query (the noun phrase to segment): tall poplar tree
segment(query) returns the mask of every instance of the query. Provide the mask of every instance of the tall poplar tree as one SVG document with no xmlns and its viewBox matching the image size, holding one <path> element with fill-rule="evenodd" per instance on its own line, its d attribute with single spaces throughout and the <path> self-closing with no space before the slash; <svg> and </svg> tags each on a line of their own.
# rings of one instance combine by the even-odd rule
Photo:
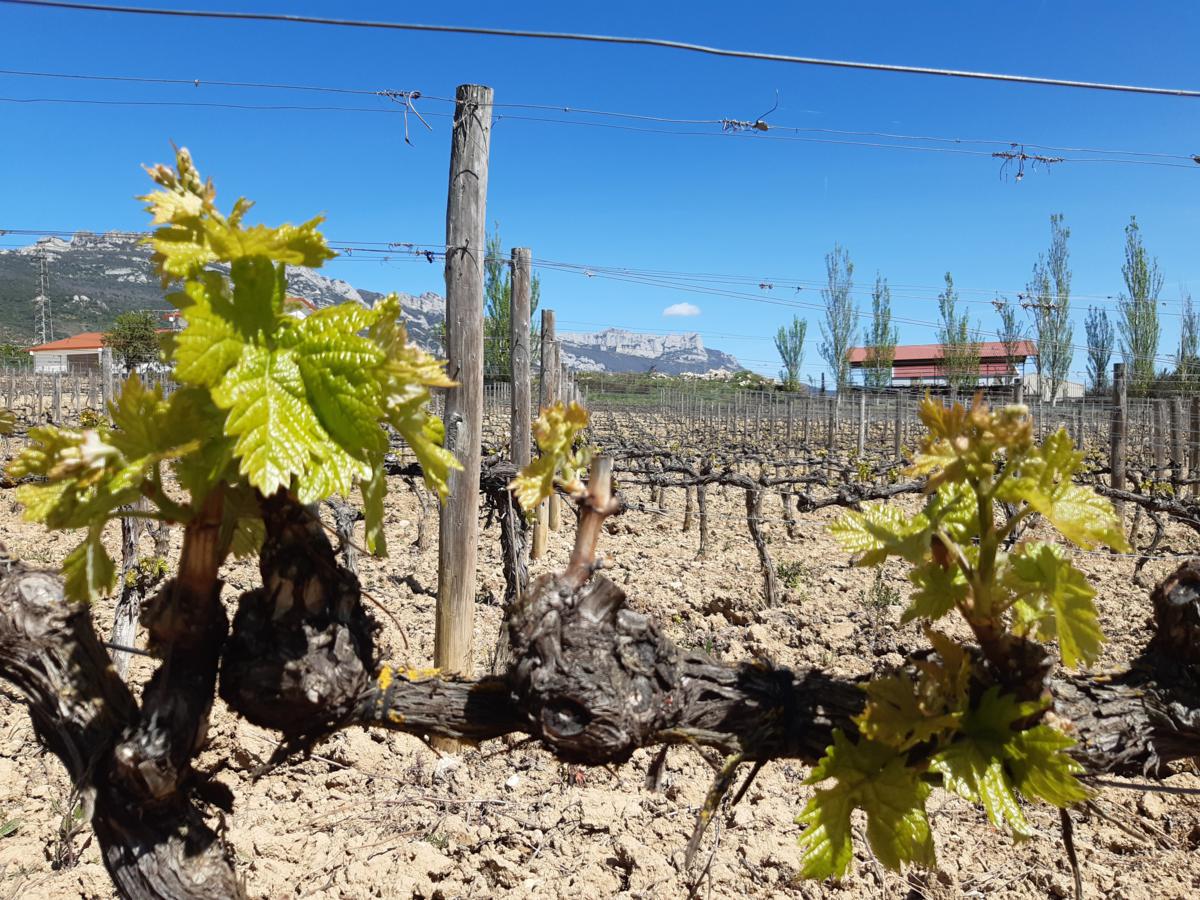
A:
<svg viewBox="0 0 1200 900">
<path fill-rule="evenodd" d="M 993 302 L 1000 320 L 1000 327 L 997 333 L 999 340 L 1004 348 L 1006 362 L 1009 370 L 1016 372 L 1017 356 L 1021 355 L 1022 345 L 1028 338 L 1027 334 L 1019 316 L 1019 311 L 1016 305 L 1006 297 L 997 297 Z"/>
<path fill-rule="evenodd" d="M 807 321 L 794 317 L 790 326 L 780 326 L 775 337 L 775 345 L 784 367 L 780 374 L 780 379 L 785 390 L 790 391 L 799 391 L 801 384 L 800 377 L 804 355 L 804 345 L 807 329 Z"/>
<path fill-rule="evenodd" d="M 1179 347 L 1176 357 L 1176 374 L 1179 390 L 1184 393 L 1194 393 L 1200 385 L 1200 317 L 1194 305 L 1190 291 L 1184 290 L 1182 294 L 1181 330 Z"/>
<path fill-rule="evenodd" d="M 958 297 L 951 273 L 945 272 L 945 288 L 938 298 L 941 321 L 938 332 L 943 354 L 943 367 L 948 384 L 953 391 L 960 393 L 972 390 L 977 386 L 979 378 L 980 352 L 979 344 L 972 336 L 968 313 L 959 315 L 956 308 Z"/>
<path fill-rule="evenodd" d="M 1070 293 L 1071 275 L 1068 244 L 1070 229 L 1064 226 L 1062 213 L 1050 216 L 1051 240 L 1048 252 L 1040 255 L 1034 266 L 1032 279 L 1027 287 L 1028 300 L 1032 305 L 1038 348 L 1036 363 L 1040 393 L 1055 404 L 1061 387 L 1065 383 L 1073 356 L 1073 326 L 1070 320 Z"/>
<path fill-rule="evenodd" d="M 855 329 L 857 310 L 852 297 L 854 268 L 846 249 L 836 242 L 833 250 L 826 255 L 827 285 L 821 292 L 825 307 L 824 321 L 819 323 L 823 340 L 819 349 L 823 358 L 835 376 L 836 389 L 840 392 L 848 386 L 850 369 L 848 354 Z"/>
<path fill-rule="evenodd" d="M 1136 219 L 1133 215 L 1126 227 L 1125 260 L 1122 270 L 1126 291 L 1118 298 L 1119 320 L 1122 352 L 1132 389 L 1138 393 L 1144 393 L 1153 381 L 1160 333 L 1157 304 L 1164 279 L 1156 259 L 1150 259 L 1144 246 Z"/>
<path fill-rule="evenodd" d="M 864 362 L 864 384 L 869 389 L 880 390 L 890 386 L 898 336 L 898 331 L 891 323 L 891 310 L 890 289 L 886 279 L 877 274 L 872 294 L 872 319 L 869 329 L 864 329 L 864 343 L 866 350 L 866 358 Z"/>
<path fill-rule="evenodd" d="M 1089 307 L 1085 325 L 1087 341 L 1087 370 L 1091 390 L 1095 393 L 1101 394 L 1107 391 L 1109 386 L 1108 370 L 1114 347 L 1114 331 L 1106 311 L 1097 307 Z"/>
</svg>

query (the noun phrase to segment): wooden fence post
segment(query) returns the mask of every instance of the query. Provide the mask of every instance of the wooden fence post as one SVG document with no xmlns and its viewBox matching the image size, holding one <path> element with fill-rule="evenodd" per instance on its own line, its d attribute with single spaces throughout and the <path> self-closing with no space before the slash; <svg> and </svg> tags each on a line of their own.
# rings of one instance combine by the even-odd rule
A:
<svg viewBox="0 0 1200 900">
<path fill-rule="evenodd" d="M 1189 479 L 1193 482 L 1191 486 L 1191 494 L 1193 498 L 1200 496 L 1200 396 L 1192 396 L 1190 407 L 1190 440 Z"/>
<path fill-rule="evenodd" d="M 473 626 L 478 540 L 479 482 L 481 459 L 483 380 L 483 297 L 486 241 L 485 236 L 488 160 L 493 93 L 489 87 L 463 84 L 457 88 L 449 177 L 446 238 L 446 351 L 449 374 L 458 384 L 445 392 L 445 444 L 462 466 L 461 471 L 450 471 L 450 495 L 440 509 L 438 591 L 435 622 L 434 665 L 445 674 L 471 675 Z M 457 741 L 442 743 L 444 749 L 457 749 Z"/>
<path fill-rule="evenodd" d="M 1185 437 L 1184 438 L 1185 422 L 1182 397 L 1174 397 L 1169 402 L 1170 426 L 1171 464 L 1171 474 L 1173 491 L 1178 498 L 1186 474 Z"/>
<path fill-rule="evenodd" d="M 531 251 L 527 248 L 514 248 L 511 255 L 512 276 L 510 338 L 511 384 L 510 448 L 511 461 L 520 469 L 530 464 L 532 443 L 531 437 L 530 338 L 530 277 Z"/>
<path fill-rule="evenodd" d="M 551 309 L 542 309 L 541 321 L 540 376 L 540 405 L 544 407 L 551 406 L 558 398 L 557 369 L 555 365 L 555 312 Z M 537 559 L 544 553 L 547 537 L 545 532 L 550 526 L 551 519 L 556 525 L 559 519 L 557 495 L 552 495 L 538 510 L 531 555 L 531 559 Z"/>
<path fill-rule="evenodd" d="M 1152 449 L 1154 464 L 1153 482 L 1161 482 L 1166 479 L 1167 457 L 1166 451 L 1168 442 L 1166 417 L 1166 400 L 1155 400 L 1153 404 L 1153 416 Z"/>
<path fill-rule="evenodd" d="M 893 442 L 893 453 L 896 460 L 900 460 L 902 451 L 903 396 L 898 392 L 895 399 L 894 427 Z"/>
<path fill-rule="evenodd" d="M 1110 454 L 1110 488 L 1124 490 L 1126 486 L 1125 469 L 1126 403 L 1125 364 L 1116 362 L 1113 367 L 1113 403 Z M 1125 506 L 1124 501 L 1114 499 L 1114 507 L 1119 518 L 1123 516 Z"/>
<path fill-rule="evenodd" d="M 864 390 L 859 395 L 858 427 L 857 446 L 857 455 L 860 460 L 864 456 L 866 436 L 866 394 Z"/>
</svg>

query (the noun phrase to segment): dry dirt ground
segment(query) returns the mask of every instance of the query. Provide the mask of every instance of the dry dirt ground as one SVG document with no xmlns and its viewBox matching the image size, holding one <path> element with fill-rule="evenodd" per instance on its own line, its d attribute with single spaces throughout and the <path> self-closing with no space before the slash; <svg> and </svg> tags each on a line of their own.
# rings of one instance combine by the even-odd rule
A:
<svg viewBox="0 0 1200 900">
<path fill-rule="evenodd" d="M 989 826 L 982 811 L 944 792 L 934 792 L 929 807 L 937 845 L 938 872 L 885 873 L 859 842 L 850 872 L 841 882 L 799 882 L 796 815 L 810 795 L 807 767 L 790 761 L 768 764 L 739 806 L 716 817 L 691 873 L 681 873 L 681 856 L 713 772 L 694 749 L 672 750 L 666 789 L 654 794 L 642 786 L 651 755 L 642 751 L 621 768 L 580 769 L 562 764 L 536 746 L 494 742 L 453 757 L 440 757 L 413 736 L 348 730 L 322 743 L 314 757 L 252 780 L 251 773 L 275 747 L 271 734 L 236 719 L 217 701 L 209 743 L 197 763 L 219 774 L 238 799 L 225 824 L 250 896 L 263 898 L 656 897 L 1011 898 L 1070 897 L 1073 889 L 1055 811 L 1036 806 L 1028 811 L 1039 836 L 1018 845 Z M 771 550 L 787 586 L 786 602 L 777 609 L 760 608 L 760 577 L 739 494 L 712 492 L 712 547 L 706 559 L 696 559 L 697 534 L 681 532 L 683 497 L 668 494 L 666 515 L 629 512 L 602 544 L 616 582 L 624 583 L 633 607 L 657 616 L 673 640 L 733 661 L 764 653 L 782 665 L 820 665 L 847 676 L 894 664 L 923 641 L 915 627 L 898 627 L 901 604 L 871 610 L 871 572 L 851 568 L 826 531 L 837 510 L 802 517 L 797 538 L 786 538 L 776 497 L 764 504 Z M 1193 767 L 1165 780 L 1177 795 L 1111 787 L 1101 790 L 1092 809 L 1076 813 L 1075 835 L 1088 897 L 1185 898 L 1200 896 L 1200 778 Z M 39 747 L 24 709 L 9 694 L 0 699 L 0 898 L 109 898 L 113 892 L 87 828 L 72 839 L 80 860 L 71 868 L 51 868 L 62 834 L 73 824 L 69 785 L 58 762 Z M 401 621 L 411 646 L 406 654 L 395 625 L 385 620 L 379 642 L 393 663 L 431 664 L 436 549 L 414 550 L 418 505 L 402 482 L 391 484 L 387 525 L 391 559 L 361 561 L 363 586 Z M 1083 554 L 1081 567 L 1100 588 L 1099 607 L 1110 642 L 1099 668 L 1119 666 L 1143 645 L 1150 608 L 1146 590 L 1131 585 L 1133 559 Z M 477 671 L 485 671 L 499 627 L 502 581 L 495 527 L 482 535 L 475 641 Z M 22 558 L 49 566 L 59 564 L 74 540 L 20 522 L 11 492 L 0 492 L 0 537 Z M 566 524 L 533 573 L 564 565 L 573 535 Z M 239 562 L 227 570 L 227 601 L 257 581 L 257 571 Z M 1190 534 L 1172 529 L 1159 554 L 1200 550 Z M 888 566 L 882 583 L 907 598 L 902 566 Z M 1156 580 L 1177 564 L 1171 559 L 1150 562 L 1146 575 Z M 100 628 L 107 635 L 113 608 L 106 602 L 94 610 Z M 130 674 L 136 682 L 147 677 L 152 661 L 137 658 Z"/>
</svg>

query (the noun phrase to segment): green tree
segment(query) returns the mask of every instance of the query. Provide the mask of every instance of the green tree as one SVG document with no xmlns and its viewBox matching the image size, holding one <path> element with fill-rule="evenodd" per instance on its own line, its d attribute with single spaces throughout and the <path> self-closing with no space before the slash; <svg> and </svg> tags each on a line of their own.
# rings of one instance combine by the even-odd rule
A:
<svg viewBox="0 0 1200 900">
<path fill-rule="evenodd" d="M 1132 388 L 1135 392 L 1144 393 L 1153 380 L 1160 333 L 1157 305 L 1164 278 L 1155 259 L 1148 258 L 1135 217 L 1131 216 L 1130 223 L 1126 226 L 1125 261 L 1122 270 L 1126 290 L 1118 299 L 1121 348 Z"/>
<path fill-rule="evenodd" d="M 807 329 L 807 321 L 794 317 L 790 326 L 780 326 L 775 337 L 775 345 L 785 368 L 780 372 L 780 379 L 785 391 L 797 391 L 800 387 L 800 376 L 804 355 L 804 345 Z"/>
<path fill-rule="evenodd" d="M 28 368 L 31 364 L 31 357 L 25 348 L 13 342 L 2 342 L 0 346 L 0 368 Z"/>
<path fill-rule="evenodd" d="M 1000 327 L 997 333 L 999 339 L 1004 348 L 1006 362 L 1009 370 L 1016 372 L 1017 357 L 1021 355 L 1021 344 L 1027 340 L 1027 334 L 1019 316 L 1017 307 L 1006 297 L 997 297 L 993 302 L 1000 320 Z"/>
<path fill-rule="evenodd" d="M 1182 296 L 1181 328 L 1179 348 L 1176 357 L 1176 374 L 1179 391 L 1193 394 L 1200 385 L 1200 317 L 1195 308 L 1190 292 L 1184 289 Z"/>
<path fill-rule="evenodd" d="M 938 330 L 939 343 L 942 347 L 944 373 L 953 394 L 971 391 L 977 386 L 979 378 L 980 350 L 978 342 L 972 337 L 968 313 L 957 314 L 958 295 L 951 273 L 947 272 L 944 277 L 945 287 L 938 300 L 941 323 Z"/>
<path fill-rule="evenodd" d="M 866 349 L 866 357 L 864 361 L 864 383 L 869 389 L 880 390 L 891 385 L 892 371 L 898 339 L 898 329 L 891 325 L 890 289 L 886 279 L 877 274 L 872 294 L 872 318 L 870 328 L 864 330 L 864 345 Z"/>
<path fill-rule="evenodd" d="M 1071 275 L 1068 244 L 1070 230 L 1064 226 L 1062 214 L 1052 214 L 1051 219 L 1051 243 L 1047 254 L 1040 254 L 1034 266 L 1032 278 L 1027 287 L 1028 300 L 1032 303 L 1038 347 L 1036 362 L 1040 392 L 1054 403 L 1067 376 L 1073 355 L 1073 326 L 1070 320 L 1070 289 Z"/>
<path fill-rule="evenodd" d="M 853 279 L 853 265 L 846 249 L 836 242 L 833 250 L 826 255 L 827 285 L 821 292 L 825 307 L 824 321 L 819 323 L 823 340 L 819 348 L 821 355 L 835 376 L 836 388 L 840 392 L 848 385 L 850 369 L 848 354 L 855 329 L 857 308 L 852 299 Z"/>
<path fill-rule="evenodd" d="M 485 266 L 485 301 L 484 346 L 485 374 L 493 378 L 508 378 L 511 372 L 511 293 L 512 289 L 511 266 L 504 252 L 498 221 L 487 239 Z M 540 277 L 533 273 L 530 286 L 531 347 L 536 347 L 540 341 L 539 330 L 532 326 L 540 298 Z"/>
<path fill-rule="evenodd" d="M 157 330 L 158 320 L 152 312 L 143 310 L 120 313 L 115 319 L 113 325 L 102 337 L 104 345 L 110 348 L 116 360 L 122 364 L 127 371 L 133 371 L 137 366 L 158 360 L 161 344 L 160 336 Z"/>
<path fill-rule="evenodd" d="M 1087 371 L 1092 392 L 1100 394 L 1106 392 L 1109 386 L 1108 371 L 1114 347 L 1114 331 L 1106 311 L 1097 307 L 1089 307 L 1085 325 L 1087 341 Z"/>
</svg>

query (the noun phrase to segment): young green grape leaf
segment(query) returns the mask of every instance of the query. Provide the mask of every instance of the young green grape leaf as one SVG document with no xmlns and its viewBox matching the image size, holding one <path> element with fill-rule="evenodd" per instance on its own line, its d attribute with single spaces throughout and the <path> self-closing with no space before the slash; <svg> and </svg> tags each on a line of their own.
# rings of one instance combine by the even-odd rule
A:
<svg viewBox="0 0 1200 900">
<path fill-rule="evenodd" d="M 947 567 L 932 561 L 914 566 L 907 575 L 915 589 L 911 595 L 909 606 L 905 609 L 901 620 L 905 623 L 920 618 L 927 618 L 935 621 L 948 613 L 969 596 L 970 587 L 960 566 Z"/>
<path fill-rule="evenodd" d="M 289 487 L 295 477 L 297 496 L 302 503 L 315 502 L 334 493 L 349 493 L 356 478 L 370 478 L 371 466 L 350 456 L 322 427 L 310 405 L 294 350 L 248 346 L 240 361 L 213 392 L 214 402 L 229 413 L 224 430 L 236 439 L 234 451 L 239 460 L 239 470 L 264 496 Z"/>
<path fill-rule="evenodd" d="M 215 191 L 211 182 L 202 180 L 186 148 L 176 150 L 176 169 L 161 165 L 146 168 L 152 179 L 163 188 L 140 198 L 146 202 L 154 224 L 160 225 L 149 240 L 154 252 L 152 259 L 160 271 L 164 285 L 175 279 L 195 276 L 211 263 L 258 256 L 286 264 L 315 267 L 334 257 L 317 228 L 323 218 L 317 217 L 299 226 L 284 225 L 273 229 L 262 226 L 242 227 L 241 221 L 251 204 L 243 199 L 238 200 L 229 218 L 225 218 L 215 206 Z"/>
<path fill-rule="evenodd" d="M 219 272 L 205 271 L 185 283 L 184 292 L 169 295 L 186 317 L 187 324 L 182 332 L 168 335 L 164 350 L 174 364 L 174 377 L 182 383 L 211 388 L 219 384 L 225 375 L 240 359 L 245 348 L 245 341 L 227 317 L 217 309 L 232 310 L 232 299 L 226 279 Z"/>
<path fill-rule="evenodd" d="M 315 312 L 299 324 L 291 341 L 312 407 L 326 432 L 351 455 L 364 459 L 372 455 L 381 455 L 387 450 L 387 438 L 381 426 L 382 421 L 380 368 L 385 360 L 384 351 L 367 336 L 358 334 L 373 321 L 373 314 L 363 307 L 348 303 Z"/>
<path fill-rule="evenodd" d="M 1003 586 L 1017 599 L 1015 624 L 1019 634 L 1031 632 L 1042 639 L 1058 639 L 1064 664 L 1070 667 L 1093 661 L 1099 654 L 1104 640 L 1096 609 L 1092 601 L 1095 592 L 1083 574 L 1071 562 L 1062 548 L 1048 543 L 1035 542 L 1023 545 L 1016 553 L 1010 555 L 1001 575 Z"/>
<path fill-rule="evenodd" d="M 258 342 L 273 336 L 277 330 L 278 319 L 282 315 L 286 289 L 286 273 L 283 263 L 276 263 L 266 256 L 245 255 L 233 258 L 230 267 L 230 278 L 232 282 L 232 300 L 227 319 L 248 341 Z"/>
<path fill-rule="evenodd" d="M 819 788 L 795 821 L 806 827 L 800 836 L 802 876 L 812 878 L 822 878 L 844 874 L 851 858 L 850 815 L 854 808 L 863 809 L 867 817 L 867 835 L 871 848 L 882 863 L 892 869 L 899 869 L 904 862 L 917 862 L 931 867 L 934 861 L 933 843 L 924 805 L 931 788 L 921 780 L 917 771 L 907 767 L 902 755 L 892 748 L 867 739 L 853 744 L 841 731 L 834 731 L 834 742 L 805 783 L 814 784 L 833 778 L 837 782 L 830 788 Z"/>
<path fill-rule="evenodd" d="M 509 486 L 527 516 L 533 515 L 539 503 L 551 496 L 557 484 L 573 494 L 584 490 L 580 479 L 590 460 L 590 448 L 575 448 L 576 437 L 588 424 L 588 413 L 577 403 L 564 404 L 560 402 L 542 410 L 534 426 L 535 439 L 541 454 L 522 470 Z"/>
<path fill-rule="evenodd" d="M 1034 833 L 1025 817 L 1008 775 L 1004 768 L 1000 746 L 965 737 L 953 742 L 931 759 L 930 769 L 942 775 L 944 786 L 971 802 L 980 803 L 995 827 L 1008 827 L 1016 838 L 1028 838 Z"/>
<path fill-rule="evenodd" d="M 1058 807 L 1066 807 L 1087 799 L 1087 792 L 1076 777 L 1083 772 L 1083 767 L 1066 752 L 1075 745 L 1075 741 L 1049 725 L 1038 725 L 1023 731 L 1017 732 L 1005 746 L 1006 758 L 1016 786 L 1026 796 L 1040 798 Z"/>
<path fill-rule="evenodd" d="M 929 523 L 924 514 L 911 515 L 893 504 L 864 504 L 861 511 L 849 510 L 829 527 L 831 532 L 847 552 L 860 554 L 857 564 L 861 566 L 875 565 L 891 555 L 899 556 L 913 563 L 919 563 L 927 556 L 930 542 Z"/>
<path fill-rule="evenodd" d="M 1017 838 L 1030 837 L 1033 832 L 1026 820 L 1015 792 L 1012 778 L 1005 764 L 1009 758 L 1009 747 L 1016 735 L 1012 727 L 1015 722 L 1038 711 L 1037 704 L 1021 702 L 993 686 L 983 693 L 977 704 L 963 716 L 958 734 L 951 743 L 932 757 L 929 768 L 942 775 L 945 786 L 968 800 L 981 803 L 993 824 L 998 827 L 1008 826 Z"/>
<path fill-rule="evenodd" d="M 997 499 L 1015 503 L 1024 502 L 1041 514 L 1069 540 L 1087 550 L 1102 544 L 1122 552 L 1129 549 L 1120 524 L 1110 501 L 1096 494 L 1090 487 L 1074 484 L 1071 478 L 1082 464 L 1084 453 L 1074 450 L 1069 434 L 1064 429 L 1060 429 L 1045 440 L 1042 447 L 1022 461 L 1018 473 L 1005 480 L 997 489 Z"/>
<path fill-rule="evenodd" d="M 7 435 L 12 433 L 15 428 L 17 419 L 14 413 L 7 409 L 0 409 L 0 435 Z"/>
<path fill-rule="evenodd" d="M 462 467 L 445 445 L 444 426 L 440 419 L 427 411 L 431 387 L 453 387 L 455 382 L 447 376 L 443 364 L 408 341 L 398 295 L 390 294 L 374 305 L 375 318 L 367 332 L 385 355 L 381 375 L 382 402 L 386 422 L 399 433 L 413 451 L 421 465 L 425 483 L 443 499 L 447 496 L 449 473 Z"/>
<path fill-rule="evenodd" d="M 233 484 L 227 484 L 223 490 L 221 511 L 222 515 L 218 539 L 221 547 L 226 548 L 228 553 L 236 558 L 244 558 L 258 553 L 265 538 L 265 526 L 255 490 L 243 481 Z"/>
<path fill-rule="evenodd" d="M 102 525 L 91 527 L 84 541 L 67 555 L 62 566 L 64 588 L 67 599 L 82 602 L 92 602 L 112 590 L 116 580 L 115 567 L 101 541 Z"/>
</svg>

